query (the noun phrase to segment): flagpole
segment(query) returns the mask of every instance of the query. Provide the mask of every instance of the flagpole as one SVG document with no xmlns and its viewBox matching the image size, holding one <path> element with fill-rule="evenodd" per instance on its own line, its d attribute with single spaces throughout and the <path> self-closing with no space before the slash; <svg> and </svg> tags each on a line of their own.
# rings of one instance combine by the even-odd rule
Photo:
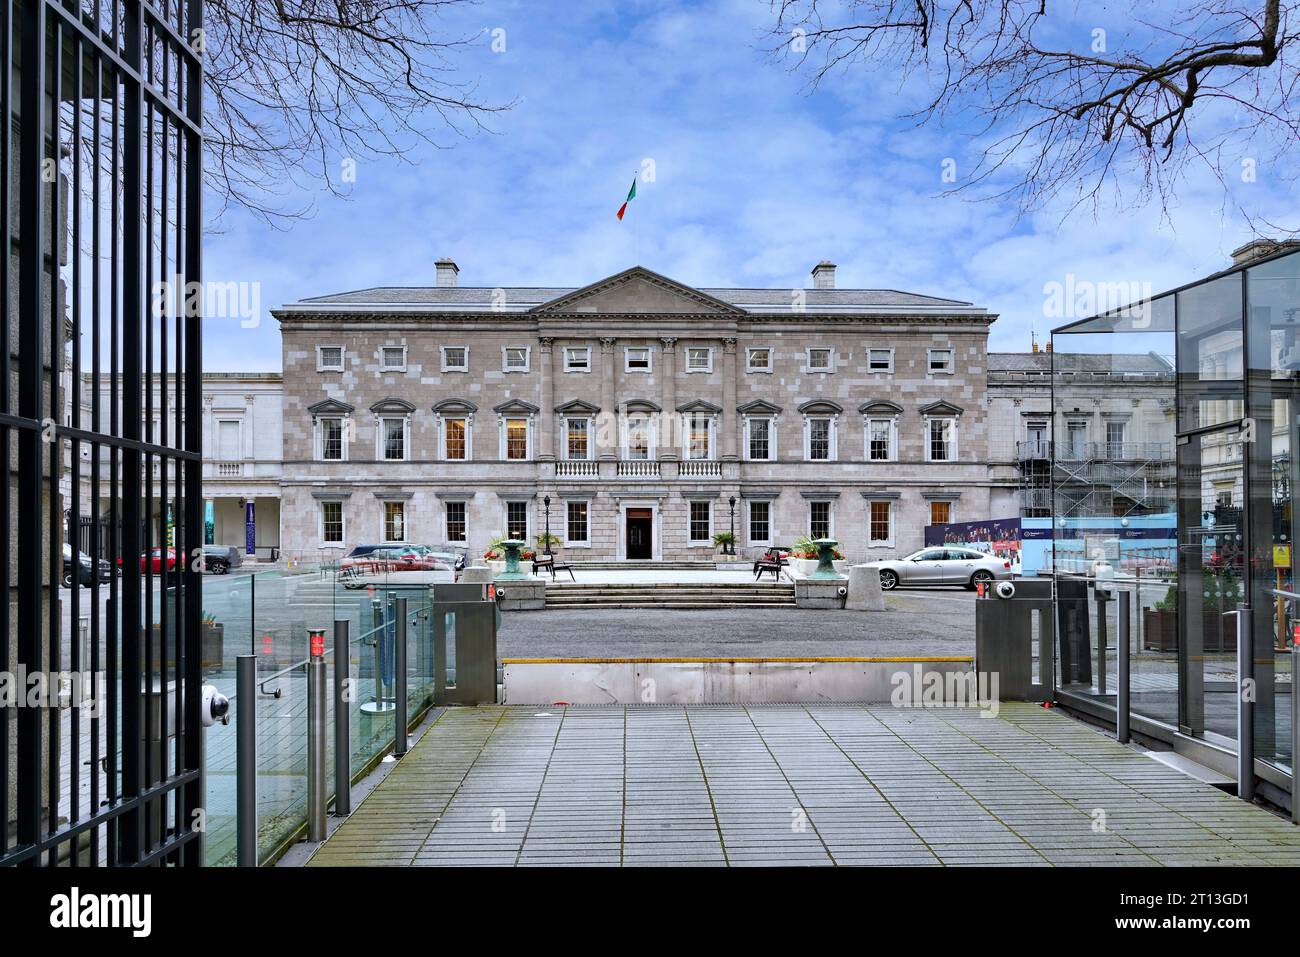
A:
<svg viewBox="0 0 1300 957">
<path fill-rule="evenodd" d="M 634 265 L 640 265 L 639 246 L 639 218 L 634 224 Z M 634 185 L 639 179 L 639 169 L 634 172 Z"/>
</svg>

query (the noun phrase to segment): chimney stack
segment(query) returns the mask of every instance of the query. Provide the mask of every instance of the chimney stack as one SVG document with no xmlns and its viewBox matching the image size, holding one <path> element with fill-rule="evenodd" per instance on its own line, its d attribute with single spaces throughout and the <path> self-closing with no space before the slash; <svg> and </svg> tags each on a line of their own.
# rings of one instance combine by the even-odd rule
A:
<svg viewBox="0 0 1300 957">
<path fill-rule="evenodd" d="M 444 257 L 436 261 L 436 286 L 441 287 L 457 287 L 458 266 L 452 259 Z"/>
<path fill-rule="evenodd" d="M 824 259 L 812 268 L 813 288 L 818 289 L 834 289 L 836 265 Z"/>
</svg>

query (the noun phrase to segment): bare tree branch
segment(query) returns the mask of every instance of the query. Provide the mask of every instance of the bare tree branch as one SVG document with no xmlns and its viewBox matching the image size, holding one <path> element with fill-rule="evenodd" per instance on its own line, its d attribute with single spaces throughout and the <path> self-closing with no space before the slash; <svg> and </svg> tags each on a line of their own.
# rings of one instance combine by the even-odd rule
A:
<svg viewBox="0 0 1300 957">
<path fill-rule="evenodd" d="M 306 214 L 309 208 L 285 209 L 280 199 L 290 186 L 324 187 L 334 194 L 344 193 L 343 162 L 387 157 L 409 159 L 412 150 L 422 144 L 444 149 L 452 140 L 484 130 L 487 117 L 513 106 L 480 100 L 475 84 L 457 79 L 453 59 L 478 36 L 453 37 L 435 29 L 438 17 L 470 0 L 207 0 L 205 50 L 205 179 L 226 208 L 240 205 L 271 224 Z"/>
<path fill-rule="evenodd" d="M 842 0 L 828 21 L 823 0 L 773 0 L 772 54 L 810 73 L 813 88 L 834 71 L 858 64 L 896 69 L 903 78 L 923 73 L 935 92 L 922 108 L 906 115 L 924 124 L 956 115 L 979 118 L 980 157 L 975 171 L 953 190 L 974 190 L 987 198 L 1014 199 L 1025 212 L 1067 193 L 1070 210 L 1089 202 L 1095 210 L 1107 185 L 1118 193 L 1122 172 L 1135 173 L 1145 200 L 1154 196 L 1166 212 L 1189 160 L 1209 164 L 1226 185 L 1227 166 L 1250 160 L 1289 180 L 1295 163 L 1285 161 L 1300 140 L 1300 116 L 1295 97 L 1300 0 L 1195 0 L 1177 5 L 1178 15 L 1168 16 L 1174 5 L 1132 0 L 1127 32 L 1111 24 L 1081 25 L 1077 7 L 1049 18 L 1047 0 Z M 1121 14 L 1097 14 L 1112 22 Z"/>
</svg>

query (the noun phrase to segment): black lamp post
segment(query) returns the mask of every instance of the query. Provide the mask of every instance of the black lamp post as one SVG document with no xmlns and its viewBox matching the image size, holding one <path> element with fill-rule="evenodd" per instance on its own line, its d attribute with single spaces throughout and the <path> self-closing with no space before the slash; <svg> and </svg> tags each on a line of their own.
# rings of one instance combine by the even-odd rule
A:
<svg viewBox="0 0 1300 957">
<path fill-rule="evenodd" d="M 730 518 L 730 527 L 731 539 L 727 544 L 727 549 L 726 554 L 733 556 L 736 554 L 735 549 L 735 511 L 736 499 L 734 495 L 729 498 Z"/>
<path fill-rule="evenodd" d="M 551 538 L 549 528 L 549 510 L 551 501 L 548 494 L 543 500 L 545 515 L 545 553 L 548 557 L 552 554 L 551 545 Z"/>
</svg>

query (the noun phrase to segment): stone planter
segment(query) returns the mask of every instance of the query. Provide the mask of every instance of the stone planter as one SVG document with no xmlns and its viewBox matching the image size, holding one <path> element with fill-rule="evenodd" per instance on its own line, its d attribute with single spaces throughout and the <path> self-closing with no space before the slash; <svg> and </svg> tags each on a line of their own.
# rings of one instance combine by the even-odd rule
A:
<svg viewBox="0 0 1300 957">
<path fill-rule="evenodd" d="M 789 568 L 798 575 L 807 578 L 818 566 L 818 561 L 814 559 L 802 559 L 790 558 L 789 563 Z M 847 576 L 850 563 L 846 560 L 835 560 L 831 564 L 837 573 Z"/>
<path fill-rule="evenodd" d="M 1148 608 L 1143 610 L 1143 645 L 1146 650 L 1160 652 L 1176 652 L 1178 648 L 1177 617 L 1175 612 Z"/>
<path fill-rule="evenodd" d="M 490 560 L 485 563 L 491 571 L 492 577 L 494 580 L 499 577 L 505 572 L 506 564 L 505 560 Z M 526 574 L 531 575 L 534 573 L 534 562 L 526 560 L 520 560 L 520 570 Z"/>
</svg>

